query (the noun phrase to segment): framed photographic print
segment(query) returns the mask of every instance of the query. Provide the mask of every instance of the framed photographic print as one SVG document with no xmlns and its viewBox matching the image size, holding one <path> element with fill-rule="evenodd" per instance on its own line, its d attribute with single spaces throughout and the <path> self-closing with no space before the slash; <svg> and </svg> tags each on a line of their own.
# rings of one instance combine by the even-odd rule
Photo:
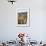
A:
<svg viewBox="0 0 46 46">
<path fill-rule="evenodd" d="M 30 18 L 29 9 L 25 8 L 23 9 L 17 9 L 16 14 L 16 26 L 20 27 L 29 26 L 29 18 L 30 20 L 29 16 Z"/>
</svg>

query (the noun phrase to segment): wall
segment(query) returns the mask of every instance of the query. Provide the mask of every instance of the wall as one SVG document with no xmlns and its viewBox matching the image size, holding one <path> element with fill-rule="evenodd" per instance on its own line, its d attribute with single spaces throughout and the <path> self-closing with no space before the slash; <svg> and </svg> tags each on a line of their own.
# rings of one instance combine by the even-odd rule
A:
<svg viewBox="0 0 46 46">
<path fill-rule="evenodd" d="M 12 40 L 10 39 L 15 40 L 16 39 L 18 32 L 25 32 L 30 34 L 31 36 L 30 37 L 34 40 L 38 40 L 36 41 L 44 40 L 42 41 L 46 40 L 46 36 L 44 35 L 46 35 L 45 31 L 46 33 L 46 5 L 45 7 L 46 3 L 45 4 L 46 1 L 44 0 L 17 0 L 16 3 L 15 2 L 13 6 L 11 3 L 7 2 L 7 0 L 0 0 L 0 40 Z M 18 8 L 30 8 L 30 12 L 31 10 L 30 15 L 31 13 L 30 18 L 30 24 L 31 22 L 30 27 L 16 27 L 16 9 Z"/>
</svg>

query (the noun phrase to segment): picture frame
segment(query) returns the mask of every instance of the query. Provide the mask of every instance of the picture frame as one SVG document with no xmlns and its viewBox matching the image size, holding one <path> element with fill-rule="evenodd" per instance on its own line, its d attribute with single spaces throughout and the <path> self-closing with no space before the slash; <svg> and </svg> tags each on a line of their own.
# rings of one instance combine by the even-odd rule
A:
<svg viewBox="0 0 46 46">
<path fill-rule="evenodd" d="M 28 8 L 20 8 L 16 10 L 16 26 L 19 27 L 29 27 L 30 25 L 30 9 Z"/>
</svg>

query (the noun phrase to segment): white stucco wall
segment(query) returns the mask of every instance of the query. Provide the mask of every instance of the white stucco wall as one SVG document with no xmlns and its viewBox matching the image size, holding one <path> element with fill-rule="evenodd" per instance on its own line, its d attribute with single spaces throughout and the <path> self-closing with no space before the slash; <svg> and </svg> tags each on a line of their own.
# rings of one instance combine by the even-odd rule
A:
<svg viewBox="0 0 46 46">
<path fill-rule="evenodd" d="M 18 32 L 25 32 L 30 34 L 31 36 L 30 37 L 34 40 L 40 41 L 41 40 L 46 40 L 46 0 L 17 0 L 16 3 L 15 2 L 13 6 L 11 3 L 7 2 L 7 0 L 0 0 L 0 40 L 12 40 L 10 39 L 14 40 L 15 40 L 15 39 L 17 36 Z M 30 27 L 16 27 L 16 9 L 18 8 L 30 8 L 30 12 L 31 10 L 30 15 L 31 13 L 30 18 L 30 24 L 31 22 Z"/>
</svg>

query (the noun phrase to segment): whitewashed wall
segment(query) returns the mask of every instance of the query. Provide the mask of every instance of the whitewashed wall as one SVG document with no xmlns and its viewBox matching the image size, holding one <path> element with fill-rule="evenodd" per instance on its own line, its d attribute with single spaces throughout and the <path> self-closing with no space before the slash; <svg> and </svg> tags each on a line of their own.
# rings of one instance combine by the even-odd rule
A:
<svg viewBox="0 0 46 46">
<path fill-rule="evenodd" d="M 30 34 L 31 36 L 30 37 L 34 40 L 40 41 L 41 40 L 46 40 L 46 0 L 17 0 L 16 3 L 15 2 L 13 6 L 11 3 L 7 2 L 7 0 L 0 0 L 0 40 L 12 40 L 10 39 L 15 40 L 16 39 L 18 32 L 25 32 Z M 30 18 L 30 27 L 16 27 L 16 9 L 18 8 L 30 8 L 30 12 L 31 10 L 30 15 L 31 13 Z"/>
</svg>

